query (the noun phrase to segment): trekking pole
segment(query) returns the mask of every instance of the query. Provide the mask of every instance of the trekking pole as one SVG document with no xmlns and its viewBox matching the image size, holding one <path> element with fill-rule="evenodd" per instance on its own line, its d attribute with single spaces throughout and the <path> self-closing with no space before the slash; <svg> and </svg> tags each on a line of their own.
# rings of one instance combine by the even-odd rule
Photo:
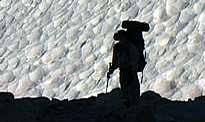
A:
<svg viewBox="0 0 205 122">
<path fill-rule="evenodd" d="M 106 92 L 107 94 L 108 84 L 110 76 L 108 77 L 107 78 L 106 88 Z M 109 65 L 109 70 L 112 64 L 110 62 Z"/>
<path fill-rule="evenodd" d="M 106 89 L 106 93 L 107 95 L 107 90 L 108 86 L 109 78 L 107 80 Z"/>
<path fill-rule="evenodd" d="M 142 70 L 141 82 L 142 85 L 143 82 L 143 72 Z M 145 63 L 146 61 L 146 49 L 145 52 L 144 56 L 145 54 Z"/>
</svg>

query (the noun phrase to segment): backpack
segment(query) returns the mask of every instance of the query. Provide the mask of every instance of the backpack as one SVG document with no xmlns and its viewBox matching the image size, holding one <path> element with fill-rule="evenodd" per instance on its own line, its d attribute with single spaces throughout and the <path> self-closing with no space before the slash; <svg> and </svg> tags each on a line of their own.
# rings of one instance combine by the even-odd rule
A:
<svg viewBox="0 0 205 122">
<path fill-rule="evenodd" d="M 144 47 L 145 43 L 144 45 L 144 41 L 143 36 L 141 31 L 133 31 L 133 32 L 130 30 L 128 30 L 128 36 L 130 41 L 131 39 L 131 41 L 135 47 L 136 47 L 138 51 L 140 56 L 139 57 L 139 61 L 137 71 L 139 72 L 143 72 L 144 69 L 147 63 L 145 60 L 146 55 L 145 57 L 143 53 L 143 52 L 145 48 Z"/>
<path fill-rule="evenodd" d="M 147 63 L 145 60 L 146 56 L 146 51 L 144 56 L 143 51 L 145 49 L 144 46 L 145 45 L 144 42 L 143 36 L 142 32 L 148 32 L 150 28 L 149 24 L 144 22 L 134 21 L 133 21 L 126 20 L 122 22 L 122 28 L 128 29 L 127 30 L 127 32 L 129 40 L 131 40 L 134 45 L 135 45 L 139 52 L 139 61 L 137 70 L 138 72 L 142 72 L 143 74 L 143 71 Z"/>
<path fill-rule="evenodd" d="M 139 52 L 136 47 L 135 47 L 133 43 L 129 42 L 124 43 L 120 42 L 119 42 L 117 46 L 118 46 L 118 62 L 120 69 L 130 69 L 137 70 L 139 63 L 139 56 L 140 58 Z"/>
<path fill-rule="evenodd" d="M 133 43 L 128 42 L 127 44 L 124 44 L 120 42 L 119 43 L 115 45 L 118 47 L 118 62 L 120 69 L 132 68 L 133 69 L 138 71 L 136 72 L 142 72 L 141 80 L 141 84 L 143 80 L 143 71 L 147 63 L 145 60 L 146 54 L 146 52 L 144 57 L 143 51 L 139 51 Z"/>
</svg>

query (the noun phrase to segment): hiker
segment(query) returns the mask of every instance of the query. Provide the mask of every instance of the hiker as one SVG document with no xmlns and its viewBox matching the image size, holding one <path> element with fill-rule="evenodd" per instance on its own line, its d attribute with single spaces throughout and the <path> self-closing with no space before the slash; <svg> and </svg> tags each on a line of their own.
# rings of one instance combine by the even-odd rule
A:
<svg viewBox="0 0 205 122">
<path fill-rule="evenodd" d="M 139 58 L 139 54 L 137 49 L 134 44 L 130 41 L 128 39 L 128 35 L 126 31 L 125 30 L 121 30 L 114 34 L 114 40 L 119 40 L 119 42 L 114 45 L 113 53 L 112 64 L 110 68 L 109 67 L 109 71 L 107 74 L 108 79 L 112 73 L 113 73 L 115 69 L 119 68 L 120 70 L 120 81 L 121 89 L 123 96 L 123 97 L 125 100 L 125 104 L 128 108 L 131 105 L 137 104 L 138 101 L 140 96 L 140 86 L 137 74 L 137 69 Z"/>
</svg>

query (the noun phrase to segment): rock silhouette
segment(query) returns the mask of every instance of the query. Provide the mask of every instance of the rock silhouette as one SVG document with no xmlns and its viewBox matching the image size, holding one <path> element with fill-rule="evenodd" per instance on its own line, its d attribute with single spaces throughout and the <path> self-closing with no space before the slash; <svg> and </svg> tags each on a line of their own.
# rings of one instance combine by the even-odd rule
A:
<svg viewBox="0 0 205 122">
<path fill-rule="evenodd" d="M 120 96 L 121 92 L 119 88 L 117 88 L 106 94 L 100 94 L 96 97 L 93 97 L 69 101 L 67 100 L 62 100 L 54 99 L 50 100 L 44 97 L 34 98 L 28 98 L 14 99 L 13 94 L 4 92 L 0 93 L 0 118 L 1 122 L 86 122 L 116 122 L 114 121 L 123 122 L 201 122 L 205 121 L 205 96 L 196 97 L 194 101 L 172 101 L 162 97 L 158 94 L 152 91 L 148 91 L 142 94 L 140 98 L 139 104 L 137 106 L 133 106 L 128 109 L 124 108 L 122 101 Z"/>
</svg>

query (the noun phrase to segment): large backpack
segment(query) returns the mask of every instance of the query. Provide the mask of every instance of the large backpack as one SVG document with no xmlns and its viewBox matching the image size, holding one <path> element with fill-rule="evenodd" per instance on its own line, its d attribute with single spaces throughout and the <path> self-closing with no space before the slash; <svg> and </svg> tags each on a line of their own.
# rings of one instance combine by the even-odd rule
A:
<svg viewBox="0 0 205 122">
<path fill-rule="evenodd" d="M 143 71 L 147 63 L 145 60 L 145 56 L 144 56 L 143 52 L 139 51 L 133 43 L 129 42 L 128 42 L 125 44 L 120 42 L 116 44 L 116 45 L 118 49 L 118 62 L 120 69 L 127 69 L 127 68 L 135 70 L 138 72 L 142 72 L 141 80 L 141 84 L 143 80 Z"/>
<path fill-rule="evenodd" d="M 145 46 L 143 37 L 142 32 L 138 31 L 139 32 L 135 32 L 131 33 L 133 32 L 127 32 L 129 33 L 128 38 L 129 36 L 129 40 L 131 40 L 132 44 L 136 47 L 139 55 L 137 66 L 137 72 L 141 72 L 142 73 L 141 78 L 141 83 L 143 80 L 143 72 L 146 65 L 147 64 L 146 59 L 146 51 L 145 54 L 143 53 L 145 49 L 144 45 Z"/>
<path fill-rule="evenodd" d="M 138 72 L 142 72 L 143 74 L 143 71 L 147 63 L 145 60 L 146 56 L 146 51 L 144 56 L 143 52 L 145 48 L 144 46 L 145 46 L 142 32 L 148 32 L 150 28 L 148 23 L 136 21 L 132 21 L 126 20 L 122 22 L 122 28 L 128 29 L 127 30 L 127 32 L 129 40 L 135 45 L 139 52 L 140 57 L 139 60 L 138 68 Z"/>
<path fill-rule="evenodd" d="M 145 48 L 144 45 L 145 47 L 143 36 L 142 31 L 136 31 L 128 30 L 127 33 L 128 31 L 128 35 L 129 39 L 134 45 L 137 49 L 139 53 L 140 57 L 139 55 L 139 61 L 137 71 L 139 72 L 143 72 L 144 69 L 147 63 L 145 60 L 146 56 L 146 52 L 144 56 L 144 52 L 143 54 Z"/>
<path fill-rule="evenodd" d="M 140 57 L 139 52 L 135 46 L 134 45 L 134 44 L 128 41 L 129 42 L 120 42 L 117 44 L 118 48 L 118 62 L 120 69 L 129 69 L 138 70 L 139 60 Z"/>
</svg>

